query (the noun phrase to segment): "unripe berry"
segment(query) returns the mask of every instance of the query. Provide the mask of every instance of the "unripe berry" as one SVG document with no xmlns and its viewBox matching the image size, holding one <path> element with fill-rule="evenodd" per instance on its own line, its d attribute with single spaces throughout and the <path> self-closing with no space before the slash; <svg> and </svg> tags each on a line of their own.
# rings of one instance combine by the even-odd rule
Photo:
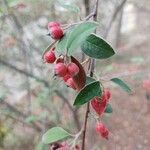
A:
<svg viewBox="0 0 150 150">
<path fill-rule="evenodd" d="M 50 29 L 50 34 L 52 38 L 58 40 L 56 39 L 60 39 L 63 35 L 63 31 L 59 26 L 55 26 L 51 28 Z"/>
<path fill-rule="evenodd" d="M 63 79 L 65 82 L 70 78 L 72 77 L 68 74 L 66 74 L 63 78 Z"/>
<path fill-rule="evenodd" d="M 61 77 L 64 77 L 67 73 L 67 68 L 65 64 L 63 63 L 59 63 L 55 65 L 54 68 L 55 74 Z"/>
<path fill-rule="evenodd" d="M 108 89 L 104 89 L 103 93 L 101 97 L 101 99 L 105 101 L 105 100 L 108 101 L 110 99 L 111 95 L 110 91 Z"/>
<path fill-rule="evenodd" d="M 49 22 L 48 25 L 48 29 L 49 29 L 56 26 L 60 26 L 60 23 L 58 22 Z"/>
<path fill-rule="evenodd" d="M 69 65 L 68 63 L 67 70 L 68 68 L 68 73 L 72 76 L 74 76 L 78 74 L 79 72 L 79 67 L 74 63 L 70 63 Z"/>
<path fill-rule="evenodd" d="M 91 105 L 98 115 L 100 115 L 104 112 L 106 105 L 107 101 L 106 103 L 106 100 L 104 101 L 100 99 L 102 98 L 98 97 L 94 97 L 93 99 L 92 97 L 91 104 Z"/>
<path fill-rule="evenodd" d="M 100 133 L 102 137 L 106 138 L 107 139 L 108 139 L 109 131 L 108 130 L 103 123 L 98 123 L 96 124 L 96 128 L 95 128 L 97 133 Z"/>
<path fill-rule="evenodd" d="M 54 63 L 56 59 L 55 55 L 53 50 L 50 50 L 46 52 L 45 53 L 43 57 L 44 61 L 48 63 Z"/>
<path fill-rule="evenodd" d="M 76 87 L 73 79 L 71 78 L 70 78 L 66 81 L 66 85 L 70 87 L 75 90 L 76 90 Z"/>
</svg>

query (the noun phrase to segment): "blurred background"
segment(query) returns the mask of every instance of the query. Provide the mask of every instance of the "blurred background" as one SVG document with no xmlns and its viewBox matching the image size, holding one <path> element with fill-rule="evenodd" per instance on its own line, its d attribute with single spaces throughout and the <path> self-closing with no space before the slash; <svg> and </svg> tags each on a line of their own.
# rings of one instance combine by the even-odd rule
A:
<svg viewBox="0 0 150 150">
<path fill-rule="evenodd" d="M 0 0 L 0 150 L 46 150 L 49 148 L 41 143 L 41 135 L 49 128 L 55 126 L 60 126 L 68 130 L 73 133 L 77 133 L 82 126 L 85 110 L 85 106 L 79 109 L 72 106 L 74 100 L 75 92 L 67 87 L 58 79 L 53 79 L 53 65 L 44 64 L 42 60 L 42 54 L 45 48 L 52 42 L 50 37 L 46 35 L 48 33 L 47 24 L 50 21 L 56 20 L 64 24 L 70 24 L 84 19 L 93 9 L 95 1 L 85 0 Z M 150 90 L 143 87 L 143 81 L 150 79 L 150 6 L 150 0 L 99 0 L 98 17 L 99 26 L 97 32 L 102 37 L 109 41 L 116 51 L 116 55 L 109 59 L 105 60 L 97 61 L 96 70 L 96 75 L 102 78 L 118 77 L 124 80 L 129 84 L 133 91 L 133 95 L 128 95 L 119 88 L 108 82 L 104 83 L 104 86 L 108 87 L 112 94 L 110 102 L 113 108 L 113 113 L 109 115 L 104 115 L 102 119 L 110 130 L 110 137 L 108 141 L 98 136 L 95 132 L 95 120 L 89 116 L 88 133 L 86 147 L 87 150 L 150 150 L 150 134 L 149 130 L 150 126 Z M 76 53 L 76 58 L 81 59 L 81 51 L 79 48 Z"/>
</svg>

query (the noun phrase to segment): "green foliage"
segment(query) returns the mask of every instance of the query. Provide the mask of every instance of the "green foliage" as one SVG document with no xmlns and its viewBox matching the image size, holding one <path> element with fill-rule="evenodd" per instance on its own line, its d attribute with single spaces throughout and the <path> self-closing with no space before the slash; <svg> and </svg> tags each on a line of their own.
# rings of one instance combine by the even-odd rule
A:
<svg viewBox="0 0 150 150">
<path fill-rule="evenodd" d="M 60 127 L 54 127 L 50 129 L 43 135 L 42 140 L 42 141 L 44 144 L 48 144 L 59 141 L 60 140 L 64 139 L 72 135 L 69 134 L 69 133 L 62 128 Z"/>
<path fill-rule="evenodd" d="M 55 49 L 56 47 L 56 53 L 58 57 L 59 55 L 65 53 L 67 48 L 67 43 L 69 35 L 71 30 L 68 30 L 64 35 L 57 43 Z"/>
<path fill-rule="evenodd" d="M 110 57 L 114 55 L 115 53 L 113 49 L 106 41 L 94 34 L 92 34 L 88 36 L 81 46 L 82 51 L 87 55 L 93 58 L 100 59 L 105 59 Z"/>
<path fill-rule="evenodd" d="M 105 111 L 103 112 L 108 113 L 112 113 L 113 111 L 113 110 L 110 104 L 108 102 L 106 105 Z"/>
<path fill-rule="evenodd" d="M 112 78 L 111 81 L 120 86 L 125 92 L 130 93 L 132 92 L 130 88 L 125 82 L 118 78 Z"/>
<path fill-rule="evenodd" d="M 75 51 L 87 37 L 88 36 L 92 33 L 92 32 L 98 25 L 98 23 L 94 22 L 93 22 L 88 21 L 84 22 L 76 26 L 71 32 L 68 39 L 67 45 L 68 55 L 71 56 L 74 51 L 74 49 Z"/>
<path fill-rule="evenodd" d="M 82 105 L 86 103 L 91 100 L 94 96 L 100 96 L 102 92 L 101 93 L 101 89 L 99 81 L 95 81 L 87 85 L 82 89 L 80 91 L 76 97 L 75 100 L 74 105 L 78 105 L 76 106 Z"/>
</svg>

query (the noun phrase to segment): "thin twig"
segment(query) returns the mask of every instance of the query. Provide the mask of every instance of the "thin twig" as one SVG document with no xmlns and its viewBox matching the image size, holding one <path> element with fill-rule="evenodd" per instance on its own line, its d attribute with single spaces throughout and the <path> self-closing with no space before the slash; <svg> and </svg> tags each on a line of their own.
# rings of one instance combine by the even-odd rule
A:
<svg viewBox="0 0 150 150">
<path fill-rule="evenodd" d="M 88 116 L 88 115 L 90 111 L 90 103 L 88 102 L 87 104 L 85 116 L 83 127 L 83 131 L 82 144 L 82 150 L 86 149 L 85 148 L 85 140 L 87 128 Z M 94 13 L 92 13 L 87 17 L 85 18 L 88 19 L 92 16 L 93 16 L 93 20 L 96 21 L 97 21 L 97 14 L 98 4 L 99 0 L 96 0 L 95 6 L 93 12 Z M 94 70 L 95 66 L 95 61 L 93 58 L 89 64 L 90 66 L 90 76 L 93 77 Z"/>
</svg>

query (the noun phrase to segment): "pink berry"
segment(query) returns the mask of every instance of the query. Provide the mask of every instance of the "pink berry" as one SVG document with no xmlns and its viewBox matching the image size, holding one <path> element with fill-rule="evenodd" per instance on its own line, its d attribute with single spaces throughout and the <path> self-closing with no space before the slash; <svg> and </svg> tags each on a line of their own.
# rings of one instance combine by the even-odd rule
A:
<svg viewBox="0 0 150 150">
<path fill-rule="evenodd" d="M 76 87 L 73 79 L 71 78 L 70 78 L 66 81 L 66 85 L 70 87 L 75 90 L 76 90 Z"/>
<path fill-rule="evenodd" d="M 61 77 L 64 77 L 67 73 L 67 68 L 65 64 L 63 63 L 59 63 L 55 65 L 54 68 L 55 74 Z"/>
<path fill-rule="evenodd" d="M 70 78 L 72 77 L 68 74 L 66 74 L 63 78 L 63 79 L 65 82 Z"/>
<path fill-rule="evenodd" d="M 110 91 L 108 89 L 104 89 L 103 93 L 101 97 L 101 99 L 105 101 L 105 100 L 108 101 L 110 99 L 111 95 Z"/>
<path fill-rule="evenodd" d="M 150 89 L 150 80 L 146 79 L 148 80 L 143 80 L 143 88 L 147 90 Z"/>
<path fill-rule="evenodd" d="M 106 100 L 104 101 L 100 99 L 102 98 L 98 97 L 94 97 L 93 99 L 92 97 L 91 104 L 92 107 L 98 115 L 100 115 L 104 112 L 106 105 L 106 102 L 107 104 Z"/>
<path fill-rule="evenodd" d="M 96 129 L 95 127 L 97 133 L 101 134 L 101 136 L 107 139 L 108 139 L 109 131 L 108 130 L 103 123 L 97 123 L 96 125 Z"/>
<path fill-rule="evenodd" d="M 56 59 L 54 52 L 55 51 L 50 50 L 46 52 L 45 51 L 44 57 L 44 61 L 48 63 L 54 63 Z"/>
<path fill-rule="evenodd" d="M 70 63 L 69 65 L 68 63 L 67 70 L 68 68 L 68 73 L 72 76 L 74 76 L 78 74 L 79 72 L 79 67 L 74 63 Z"/>
<path fill-rule="evenodd" d="M 63 31 L 59 26 L 55 26 L 50 29 L 50 34 L 52 38 L 58 40 L 56 39 L 60 39 L 63 35 Z"/>
<path fill-rule="evenodd" d="M 48 25 L 48 29 L 49 29 L 56 26 L 60 26 L 60 23 L 58 22 L 49 22 Z"/>
</svg>

